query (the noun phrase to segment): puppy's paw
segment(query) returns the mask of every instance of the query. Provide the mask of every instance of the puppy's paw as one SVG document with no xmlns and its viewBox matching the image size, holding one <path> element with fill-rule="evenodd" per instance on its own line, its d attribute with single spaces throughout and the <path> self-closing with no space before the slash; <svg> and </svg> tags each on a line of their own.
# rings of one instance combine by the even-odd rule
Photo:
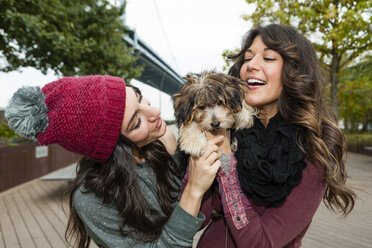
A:
<svg viewBox="0 0 372 248">
<path fill-rule="evenodd" d="M 202 133 L 198 127 L 198 125 L 192 122 L 189 126 L 185 127 L 186 126 L 181 126 L 179 136 L 180 149 L 184 151 L 192 156 L 199 157 L 205 152 L 205 148 L 207 144 L 207 140 L 206 136 Z"/>
<path fill-rule="evenodd" d="M 205 136 L 198 136 L 200 137 L 192 136 L 193 137 L 188 136 L 190 137 L 185 137 L 182 139 L 180 139 L 180 149 L 184 151 L 194 157 L 200 157 L 203 153 L 204 155 L 206 144 L 207 146 L 207 140 Z"/>
</svg>

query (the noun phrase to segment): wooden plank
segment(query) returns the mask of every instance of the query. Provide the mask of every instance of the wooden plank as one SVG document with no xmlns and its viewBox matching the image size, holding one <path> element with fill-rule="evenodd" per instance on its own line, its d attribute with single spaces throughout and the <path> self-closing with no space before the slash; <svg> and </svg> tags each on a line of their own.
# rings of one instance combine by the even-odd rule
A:
<svg viewBox="0 0 372 248">
<path fill-rule="evenodd" d="M 367 247 L 366 244 L 368 244 L 368 240 L 362 239 L 360 239 L 364 236 L 356 235 L 352 235 L 348 233 L 336 228 L 332 228 L 332 226 L 326 225 L 325 225 L 321 227 L 323 228 L 317 228 L 313 227 L 311 231 L 309 229 L 308 237 L 318 241 L 319 243 L 323 243 L 324 244 L 328 247 Z M 304 243 L 306 243 L 305 240 Z"/>
<path fill-rule="evenodd" d="M 31 248 L 36 247 L 28 229 L 18 208 L 14 200 L 13 194 L 16 192 L 14 191 L 4 197 L 5 204 L 7 205 L 8 212 L 14 226 L 14 228 L 17 238 L 18 236 L 18 241 L 21 247 L 29 247 Z"/>
<path fill-rule="evenodd" d="M 66 182 L 60 181 L 56 181 L 52 182 L 39 181 L 35 186 L 36 192 L 37 190 L 39 194 L 44 196 L 46 200 L 45 202 L 59 219 L 64 226 L 67 226 L 67 222 L 68 216 L 64 211 L 68 211 L 68 205 L 65 204 L 65 209 L 62 208 L 62 204 L 61 200 L 62 194 L 65 190 L 67 185 Z"/>
<path fill-rule="evenodd" d="M 358 223 L 353 224 L 349 222 L 333 221 L 326 221 L 318 219 L 314 224 L 313 229 L 315 229 L 321 232 L 323 232 L 327 233 L 331 236 L 338 235 L 343 236 L 339 238 L 342 239 L 346 238 L 353 239 L 357 239 L 364 242 L 365 243 L 372 241 L 369 234 L 370 234 L 371 230 L 371 226 L 367 227 L 367 229 L 358 225 Z"/>
<path fill-rule="evenodd" d="M 37 221 L 33 213 L 25 201 L 25 200 L 20 191 L 24 189 L 22 189 L 15 191 L 14 196 L 15 202 L 17 203 L 18 207 L 19 210 L 22 215 L 26 225 L 37 248 L 49 248 L 51 247 L 40 226 L 39 226 Z"/>
<path fill-rule="evenodd" d="M 301 248 L 310 248 L 319 247 L 323 247 L 321 246 L 320 246 L 318 241 L 311 238 L 308 238 L 306 243 L 304 244 L 302 244 Z"/>
<path fill-rule="evenodd" d="M 4 200 L 5 194 L 4 197 L 0 198 L 0 215 L 1 227 L 3 235 L 5 247 L 9 247 L 16 248 L 20 247 L 20 245 L 18 241 L 18 237 L 16 236 L 16 232 L 8 211 L 7 207 Z"/>
<path fill-rule="evenodd" d="M 38 206 L 54 231 L 53 233 L 55 237 L 51 240 L 53 240 L 52 245 L 58 247 L 62 247 L 67 246 L 67 245 L 64 240 L 64 236 L 65 224 L 56 216 L 54 212 L 49 206 L 48 202 L 49 200 L 46 195 L 44 195 L 42 191 L 39 190 L 39 186 L 37 183 L 33 183 L 28 189 L 28 193 L 30 194 L 31 198 L 37 206 Z M 55 245 L 56 239 L 60 245 Z"/>
<path fill-rule="evenodd" d="M 48 241 L 50 247 L 65 247 L 66 245 L 61 239 L 59 235 L 54 228 L 53 225 L 45 215 L 44 210 L 45 212 L 45 206 L 43 206 L 42 202 L 37 202 L 32 198 L 35 198 L 35 193 L 33 190 L 32 184 L 29 184 L 27 188 L 26 186 L 21 192 L 21 193 L 27 204 L 30 210 L 33 214 L 36 220 L 44 235 Z"/>
<path fill-rule="evenodd" d="M 1 223 L 2 211 L 5 211 L 1 209 L 3 209 L 0 205 L 0 248 L 5 248 L 4 237 Z M 0 197 L 0 202 L 2 202 L 1 199 Z"/>
<path fill-rule="evenodd" d="M 66 209 L 62 209 L 60 198 L 59 194 L 65 191 L 65 190 L 67 186 L 67 182 L 57 181 L 50 181 L 46 182 L 44 181 L 40 181 L 38 182 L 37 183 L 38 187 L 36 188 L 40 189 L 44 189 L 44 195 L 49 197 L 53 199 L 48 203 L 53 210 L 54 210 L 56 215 L 65 223 L 64 227 L 65 229 L 67 225 L 68 213 L 69 209 L 68 208 L 68 201 L 69 199 L 65 197 L 63 202 L 62 203 Z M 91 248 L 98 248 L 98 247 L 92 240 L 89 247 Z M 41 194 L 43 193 L 39 191 L 40 195 Z M 52 189 L 54 190 L 49 190 Z"/>
</svg>

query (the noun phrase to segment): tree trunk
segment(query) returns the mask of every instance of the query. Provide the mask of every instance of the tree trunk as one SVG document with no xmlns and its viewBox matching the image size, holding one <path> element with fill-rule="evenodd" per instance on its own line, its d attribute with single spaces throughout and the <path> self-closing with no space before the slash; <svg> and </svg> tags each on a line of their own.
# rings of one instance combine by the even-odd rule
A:
<svg viewBox="0 0 372 248">
<path fill-rule="evenodd" d="M 344 128 L 345 130 L 349 130 L 349 125 L 348 118 L 344 118 Z"/>
<path fill-rule="evenodd" d="M 331 73 L 330 72 L 331 90 L 331 106 L 337 117 L 338 115 L 338 101 L 337 97 L 338 89 L 339 78 L 338 74 L 339 66 L 339 58 L 338 54 L 334 51 L 336 49 L 333 49 L 332 54 Z"/>
<path fill-rule="evenodd" d="M 367 128 L 368 122 L 364 122 L 363 124 L 362 131 L 367 131 Z"/>
<path fill-rule="evenodd" d="M 339 70 L 339 65 L 341 57 L 340 56 L 337 50 L 338 46 L 337 42 L 335 38 L 332 38 L 332 50 L 331 54 L 332 58 L 331 67 L 331 102 L 332 108 L 336 116 L 337 119 L 338 117 L 338 100 L 337 98 L 339 78 L 338 74 Z M 338 21 L 339 13 L 338 13 L 340 9 L 339 6 L 339 0 L 333 0 L 334 7 L 335 13 L 334 18 L 331 22 L 333 27 L 333 29 L 337 29 L 338 25 L 339 25 Z"/>
<path fill-rule="evenodd" d="M 363 129 L 361 130 L 366 131 L 367 131 L 370 118 L 370 112 L 372 111 L 368 110 L 366 114 L 364 123 L 363 124 Z"/>
</svg>

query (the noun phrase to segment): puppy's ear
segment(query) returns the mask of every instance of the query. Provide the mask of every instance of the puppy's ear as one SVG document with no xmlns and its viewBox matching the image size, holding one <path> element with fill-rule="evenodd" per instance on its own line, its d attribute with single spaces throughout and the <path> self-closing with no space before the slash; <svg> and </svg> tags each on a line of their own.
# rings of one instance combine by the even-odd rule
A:
<svg viewBox="0 0 372 248">
<path fill-rule="evenodd" d="M 237 130 L 241 130 L 243 129 L 252 127 L 254 124 L 254 116 L 257 116 L 258 112 L 258 109 L 250 106 L 243 100 L 242 105 L 243 106 L 241 111 L 238 113 L 234 115 L 235 123 L 235 129 Z"/>
<path fill-rule="evenodd" d="M 198 78 L 200 75 L 193 73 L 188 73 L 183 79 L 187 81 L 182 87 L 179 92 L 173 95 L 172 97 L 174 108 L 176 120 L 179 128 L 183 124 L 187 124 L 193 117 L 193 111 L 194 105 L 196 101 L 197 95 L 195 91 L 195 85 L 198 84 Z"/>
<path fill-rule="evenodd" d="M 180 92 L 173 95 L 172 98 L 174 109 L 175 116 L 178 127 L 179 127 L 189 121 L 191 117 L 193 109 L 193 104 L 188 101 L 192 100 L 187 98 L 184 93 L 183 95 L 182 88 Z"/>
<path fill-rule="evenodd" d="M 224 75 L 224 80 L 225 90 L 227 98 L 227 103 L 231 109 L 235 112 L 240 112 L 242 107 L 242 101 L 244 101 L 244 96 L 246 88 L 247 88 L 243 80 L 239 79 L 239 78 L 228 75 Z"/>
</svg>

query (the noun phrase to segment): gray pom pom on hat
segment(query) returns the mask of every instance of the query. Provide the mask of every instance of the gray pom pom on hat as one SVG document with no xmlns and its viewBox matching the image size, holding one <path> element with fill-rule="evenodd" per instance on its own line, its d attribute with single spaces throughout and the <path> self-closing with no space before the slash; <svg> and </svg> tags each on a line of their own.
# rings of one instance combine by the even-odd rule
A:
<svg viewBox="0 0 372 248">
<path fill-rule="evenodd" d="M 22 136 L 35 139 L 37 134 L 44 132 L 47 128 L 49 123 L 47 114 L 48 110 L 45 102 L 45 98 L 40 88 L 41 87 L 22 87 L 15 92 L 10 100 L 8 105 L 5 110 L 5 117 L 7 120 L 10 127 L 15 130 L 15 132 Z"/>
</svg>

